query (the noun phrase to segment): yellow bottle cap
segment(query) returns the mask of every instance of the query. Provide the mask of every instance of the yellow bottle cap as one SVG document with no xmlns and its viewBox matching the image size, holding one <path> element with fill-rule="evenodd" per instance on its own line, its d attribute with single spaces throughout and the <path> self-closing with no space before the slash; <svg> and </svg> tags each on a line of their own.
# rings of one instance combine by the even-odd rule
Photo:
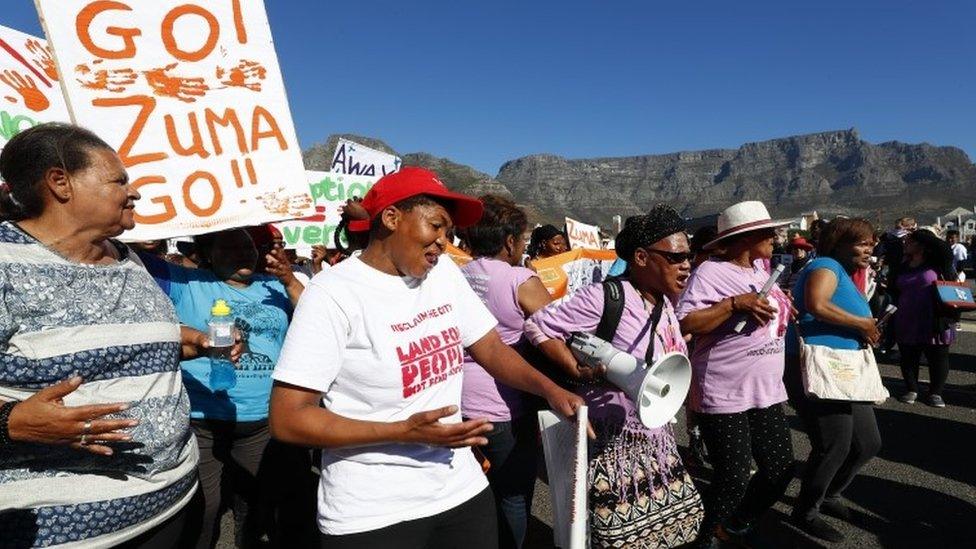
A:
<svg viewBox="0 0 976 549">
<path fill-rule="evenodd" d="M 211 312 L 211 316 L 229 316 L 231 313 L 231 309 L 228 305 L 225 300 L 221 299 L 217 299 L 212 307 Z"/>
</svg>

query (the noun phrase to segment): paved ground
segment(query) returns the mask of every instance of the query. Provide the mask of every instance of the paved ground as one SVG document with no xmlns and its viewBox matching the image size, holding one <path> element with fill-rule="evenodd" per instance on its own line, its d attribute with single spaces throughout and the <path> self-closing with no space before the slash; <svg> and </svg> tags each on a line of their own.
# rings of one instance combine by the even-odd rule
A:
<svg viewBox="0 0 976 549">
<path fill-rule="evenodd" d="M 976 547 L 976 458 L 976 318 L 965 321 L 959 343 L 952 348 L 950 381 L 944 395 L 949 407 L 936 410 L 923 404 L 904 405 L 893 398 L 902 392 L 901 375 L 896 365 L 881 364 L 884 381 L 893 397 L 876 411 L 884 444 L 880 454 L 853 483 L 847 494 L 855 514 L 854 525 L 828 519 L 848 536 L 846 542 L 831 547 L 933 548 Z M 799 490 L 799 481 L 795 481 L 767 519 L 763 526 L 773 548 L 799 548 L 830 547 L 808 537 L 784 523 Z M 538 483 L 527 548 L 552 547 L 551 511 L 547 486 Z M 788 408 L 793 429 L 794 451 L 800 468 L 809 450 L 807 438 L 800 430 L 799 421 Z M 232 530 L 229 516 L 225 516 L 219 548 L 232 548 Z M 686 443 L 683 418 L 675 430 L 682 445 Z M 697 479 L 700 487 L 707 489 L 707 478 Z M 927 372 L 924 367 L 922 377 L 927 380 Z"/>
</svg>

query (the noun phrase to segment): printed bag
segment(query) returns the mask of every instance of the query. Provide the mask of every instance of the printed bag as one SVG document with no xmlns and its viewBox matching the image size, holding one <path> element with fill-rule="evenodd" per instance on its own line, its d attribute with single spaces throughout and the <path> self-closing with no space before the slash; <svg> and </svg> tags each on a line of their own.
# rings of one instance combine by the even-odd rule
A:
<svg viewBox="0 0 976 549">
<path fill-rule="evenodd" d="M 807 395 L 818 399 L 830 400 L 883 403 L 890 395 L 882 382 L 872 349 L 848 350 L 833 349 L 822 345 L 807 344 L 800 337 L 801 353 L 801 368 L 803 388 Z"/>
<path fill-rule="evenodd" d="M 976 310 L 976 300 L 969 285 L 963 282 L 947 281 L 940 280 L 935 282 L 936 293 L 938 302 L 943 311 L 954 313 Z"/>
</svg>

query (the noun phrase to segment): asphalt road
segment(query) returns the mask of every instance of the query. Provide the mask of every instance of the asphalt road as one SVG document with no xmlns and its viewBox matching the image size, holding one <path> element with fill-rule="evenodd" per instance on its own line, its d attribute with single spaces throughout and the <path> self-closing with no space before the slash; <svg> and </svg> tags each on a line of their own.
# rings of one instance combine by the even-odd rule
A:
<svg viewBox="0 0 976 549">
<path fill-rule="evenodd" d="M 894 398 L 904 390 L 897 365 L 882 363 L 882 376 L 893 397 L 876 410 L 883 441 L 881 452 L 852 483 L 846 494 L 856 519 L 850 524 L 827 518 L 848 537 L 843 543 L 829 545 L 809 537 L 785 523 L 799 489 L 799 480 L 794 480 L 787 493 L 767 516 L 762 527 L 770 548 L 858 547 L 903 548 L 941 548 L 976 547 L 976 455 L 976 319 L 965 320 L 958 342 L 952 349 L 949 381 L 944 396 L 948 406 L 943 409 L 931 408 L 920 402 L 913 405 L 902 404 Z M 539 482 L 537 487 L 526 548 L 552 548 L 551 508 L 547 486 Z M 809 451 L 809 443 L 791 409 L 787 407 L 793 432 L 794 451 L 799 471 Z M 230 514 L 224 517 L 219 548 L 233 548 Z M 682 445 L 686 443 L 683 413 L 675 430 Z M 708 490 L 706 475 L 695 480 L 701 489 Z M 927 369 L 923 367 L 922 378 L 927 381 Z"/>
</svg>

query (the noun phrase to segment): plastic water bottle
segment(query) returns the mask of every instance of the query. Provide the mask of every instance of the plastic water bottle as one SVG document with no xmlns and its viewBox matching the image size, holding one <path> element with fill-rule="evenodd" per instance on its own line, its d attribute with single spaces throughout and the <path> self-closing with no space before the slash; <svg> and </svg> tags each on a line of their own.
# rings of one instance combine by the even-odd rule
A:
<svg viewBox="0 0 976 549">
<path fill-rule="evenodd" d="M 226 391 L 235 386 L 237 381 L 235 368 L 230 359 L 231 350 L 235 342 L 234 331 L 235 321 L 231 309 L 224 299 L 217 299 L 214 303 L 211 310 L 211 317 L 208 323 L 208 329 L 211 348 L 211 360 L 210 387 L 212 391 Z"/>
</svg>

